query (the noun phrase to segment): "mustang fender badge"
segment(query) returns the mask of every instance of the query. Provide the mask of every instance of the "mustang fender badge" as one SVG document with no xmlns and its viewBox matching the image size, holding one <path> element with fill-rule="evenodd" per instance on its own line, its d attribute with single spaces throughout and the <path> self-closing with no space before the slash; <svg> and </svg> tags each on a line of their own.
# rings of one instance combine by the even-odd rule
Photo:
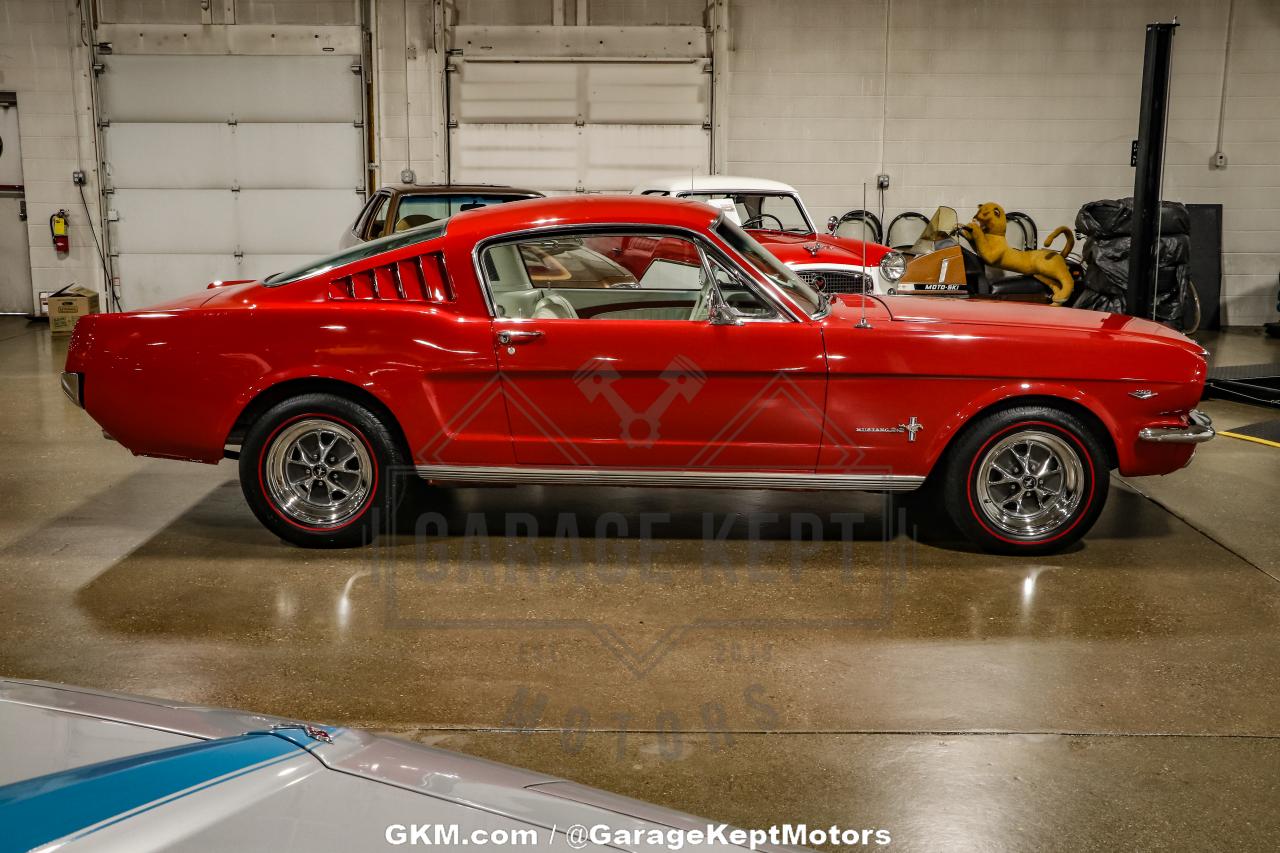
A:
<svg viewBox="0 0 1280 853">
<path fill-rule="evenodd" d="M 915 416 L 912 416 L 907 423 L 898 425 L 893 427 L 858 427 L 853 431 L 857 432 L 890 433 L 907 433 L 909 442 L 915 442 L 917 433 L 924 428 L 919 422 Z"/>
</svg>

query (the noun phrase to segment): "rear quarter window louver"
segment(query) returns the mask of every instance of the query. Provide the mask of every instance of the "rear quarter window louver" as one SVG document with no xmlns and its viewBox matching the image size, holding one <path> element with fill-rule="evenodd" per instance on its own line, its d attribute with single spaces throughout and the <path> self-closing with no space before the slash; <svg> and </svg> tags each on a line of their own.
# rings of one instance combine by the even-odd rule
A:
<svg viewBox="0 0 1280 853">
<path fill-rule="evenodd" d="M 332 300 L 369 300 L 427 302 L 438 303 L 452 301 L 453 295 L 444 268 L 443 257 L 439 252 L 379 265 L 330 280 L 328 296 Z"/>
</svg>

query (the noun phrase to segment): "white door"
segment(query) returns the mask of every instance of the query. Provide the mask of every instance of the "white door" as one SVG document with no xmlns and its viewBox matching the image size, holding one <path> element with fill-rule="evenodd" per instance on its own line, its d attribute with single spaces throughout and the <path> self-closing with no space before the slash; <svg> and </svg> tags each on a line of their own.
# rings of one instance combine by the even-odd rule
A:
<svg viewBox="0 0 1280 853">
<path fill-rule="evenodd" d="M 30 265 L 28 227 L 26 222 L 22 165 L 17 106 L 12 96 L 7 93 L 0 93 L 0 313 L 28 313 L 34 310 Z"/>
<path fill-rule="evenodd" d="M 364 140 L 361 120 L 361 76 L 351 70 L 356 56 L 184 56 L 119 54 L 103 58 L 106 68 L 99 80 L 105 126 L 102 135 L 112 241 L 124 307 L 138 308 L 196 290 L 215 280 L 259 278 L 327 253 L 363 203 Z"/>
<path fill-rule="evenodd" d="M 455 182 L 503 183 L 549 191 L 625 191 L 656 174 L 708 174 L 711 165 L 710 82 L 706 59 L 671 61 L 593 61 L 585 59 L 477 60 L 455 57 L 449 77 L 450 139 L 450 179 Z"/>
</svg>

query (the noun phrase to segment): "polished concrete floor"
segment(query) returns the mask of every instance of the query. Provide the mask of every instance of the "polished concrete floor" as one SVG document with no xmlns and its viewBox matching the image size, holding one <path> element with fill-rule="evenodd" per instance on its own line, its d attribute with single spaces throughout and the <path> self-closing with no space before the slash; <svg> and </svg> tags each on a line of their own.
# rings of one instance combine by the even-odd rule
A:
<svg viewBox="0 0 1280 853">
<path fill-rule="evenodd" d="M 752 492 L 519 488 L 457 491 L 440 507 L 452 535 L 418 542 L 408 534 L 373 549 L 315 553 L 284 546 L 259 527 L 242 501 L 232 467 L 133 459 L 60 396 L 56 380 L 65 348 L 43 328 L 0 319 L 0 570 L 0 673 L 362 726 L 528 767 L 744 826 L 796 823 L 886 828 L 902 850 L 1275 850 L 1280 843 L 1280 629 L 1280 449 L 1223 438 L 1204 447 L 1191 467 L 1168 477 L 1115 483 L 1110 504 L 1086 543 L 1063 555 L 1029 561 L 978 554 L 934 527 L 883 544 L 885 508 L 879 498 Z M 1221 359 L 1238 363 L 1280 359 L 1280 345 L 1235 332 L 1212 341 Z M 667 513 L 652 539 L 594 537 L 595 524 L 609 511 L 621 513 L 633 533 L 648 513 Z M 1205 408 L 1226 428 L 1265 418 L 1266 410 L 1210 401 Z M 819 516 L 824 542 L 793 545 L 788 532 L 794 510 Z M 510 510 L 540 531 L 533 541 L 499 536 Z M 704 543 L 703 524 L 718 529 L 736 512 L 725 542 Z M 586 535 L 576 546 L 553 531 L 569 522 Z M 838 518 L 845 511 L 862 515 L 848 528 Z"/>
</svg>

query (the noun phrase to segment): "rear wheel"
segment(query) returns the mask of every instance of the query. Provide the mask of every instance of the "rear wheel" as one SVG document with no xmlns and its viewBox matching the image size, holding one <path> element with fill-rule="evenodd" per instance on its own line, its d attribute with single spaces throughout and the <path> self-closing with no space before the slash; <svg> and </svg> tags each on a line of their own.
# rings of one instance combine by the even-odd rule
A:
<svg viewBox="0 0 1280 853">
<path fill-rule="evenodd" d="M 1092 431 L 1075 415 L 1047 406 L 1024 406 L 993 413 L 972 424 L 948 451 L 940 486 L 945 510 L 962 533 L 988 551 L 1013 554 L 1036 554 L 1060 551 L 1081 538 L 1093 526 L 1105 503 L 1109 485 L 1109 467 L 1105 451 Z"/>
<path fill-rule="evenodd" d="M 260 521 L 284 540 L 306 547 L 347 547 L 371 542 L 392 514 L 390 476 L 402 476 L 408 462 L 389 429 L 374 412 L 342 396 L 314 392 L 286 400 L 269 409 L 248 431 L 240 455 L 240 481 L 247 501 Z"/>
</svg>

